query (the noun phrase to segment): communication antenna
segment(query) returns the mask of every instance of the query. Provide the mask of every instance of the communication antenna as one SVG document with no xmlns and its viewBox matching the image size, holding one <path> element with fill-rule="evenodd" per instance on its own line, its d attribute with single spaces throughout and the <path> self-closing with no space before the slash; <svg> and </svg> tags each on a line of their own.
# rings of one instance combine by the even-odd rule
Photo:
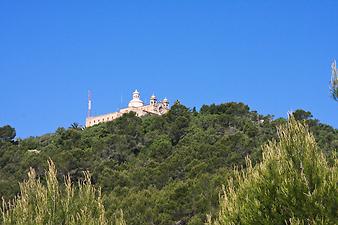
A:
<svg viewBox="0 0 338 225">
<path fill-rule="evenodd" d="M 91 117 L 92 103 L 92 93 L 89 89 L 88 94 L 88 107 L 87 118 Z"/>
<path fill-rule="evenodd" d="M 334 59 L 331 65 L 332 73 L 331 83 L 332 85 L 336 82 L 337 78 L 337 71 L 336 64 L 336 60 Z"/>
<path fill-rule="evenodd" d="M 123 93 L 121 93 L 121 98 L 120 107 L 122 107 L 123 103 Z"/>
<path fill-rule="evenodd" d="M 124 99 L 123 98 L 123 92 L 122 90 L 120 97 L 120 104 L 118 110 L 117 108 L 118 112 L 122 107 L 123 109 L 123 103 Z"/>
</svg>

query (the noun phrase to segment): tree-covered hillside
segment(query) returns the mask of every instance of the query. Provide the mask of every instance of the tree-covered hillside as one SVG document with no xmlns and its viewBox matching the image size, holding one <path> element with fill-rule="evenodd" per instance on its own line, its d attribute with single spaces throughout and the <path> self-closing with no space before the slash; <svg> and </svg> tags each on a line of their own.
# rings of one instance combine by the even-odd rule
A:
<svg viewBox="0 0 338 225">
<path fill-rule="evenodd" d="M 60 180 L 69 173 L 73 181 L 84 180 L 83 172 L 89 170 L 92 175 L 92 183 L 102 188 L 103 199 L 107 218 L 113 221 L 117 212 L 122 208 L 128 225 L 152 224 L 157 225 L 191 225 L 204 224 L 207 213 L 215 217 L 218 212 L 219 202 L 219 195 L 222 185 L 227 183 L 229 177 L 233 175 L 233 167 L 245 167 L 245 157 L 249 155 L 254 164 L 261 160 L 261 146 L 277 136 L 276 126 L 287 122 L 284 118 L 274 119 L 269 115 L 265 116 L 250 110 L 247 105 L 240 103 L 232 103 L 204 106 L 198 111 L 189 109 L 177 102 L 165 116 L 149 116 L 138 118 L 132 112 L 112 122 L 101 124 L 84 130 L 75 124 L 68 129 L 58 128 L 55 133 L 38 137 L 14 140 L 15 130 L 8 126 L 0 128 L 0 195 L 6 199 L 12 198 L 19 190 L 18 182 L 23 181 L 30 167 L 35 169 L 37 176 L 44 178 L 49 159 L 53 160 L 58 170 L 58 176 Z M 315 137 L 319 147 L 329 157 L 338 150 L 338 131 L 328 125 L 322 124 L 312 117 L 311 113 L 302 110 L 298 110 L 293 113 L 296 120 L 304 120 Z"/>
</svg>

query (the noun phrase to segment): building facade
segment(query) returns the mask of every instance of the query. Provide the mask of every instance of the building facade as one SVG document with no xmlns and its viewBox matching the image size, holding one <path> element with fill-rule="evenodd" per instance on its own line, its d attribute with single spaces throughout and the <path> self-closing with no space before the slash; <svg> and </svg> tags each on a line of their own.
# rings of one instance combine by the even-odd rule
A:
<svg viewBox="0 0 338 225">
<path fill-rule="evenodd" d="M 127 108 L 124 108 L 117 112 L 110 113 L 102 115 L 95 116 L 91 116 L 90 112 L 91 110 L 91 99 L 89 99 L 88 106 L 88 115 L 86 119 L 86 127 L 90 127 L 101 123 L 112 121 L 120 117 L 124 114 L 131 112 L 135 112 L 138 117 L 139 115 L 139 117 L 151 114 L 158 115 L 162 115 L 169 111 L 169 102 L 167 98 L 163 99 L 162 101 L 158 101 L 156 96 L 152 95 L 150 98 L 149 104 L 145 105 L 143 101 L 141 100 L 140 93 L 136 90 L 135 90 L 132 95 L 132 99 L 129 103 Z"/>
</svg>

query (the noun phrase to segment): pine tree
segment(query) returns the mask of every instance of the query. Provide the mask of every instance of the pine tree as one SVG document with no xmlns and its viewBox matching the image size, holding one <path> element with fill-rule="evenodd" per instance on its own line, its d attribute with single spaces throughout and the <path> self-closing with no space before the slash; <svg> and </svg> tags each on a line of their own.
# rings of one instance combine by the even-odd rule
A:
<svg viewBox="0 0 338 225">
<path fill-rule="evenodd" d="M 338 188 L 337 190 L 338 174 L 337 160 L 334 156 L 334 162 L 331 166 L 324 155 L 318 148 L 314 138 L 305 125 L 297 121 L 291 116 L 286 124 L 281 126 L 278 130 L 279 140 L 270 142 L 263 147 L 263 161 L 254 167 L 248 157 L 246 161 L 246 169 L 241 171 L 236 169 L 234 178 L 230 179 L 220 198 L 220 209 L 218 218 L 212 222 L 209 216 L 208 224 L 219 225 L 228 225 L 238 224 L 249 225 L 258 224 L 262 225 L 295 224 L 335 224 L 338 220 Z"/>
</svg>

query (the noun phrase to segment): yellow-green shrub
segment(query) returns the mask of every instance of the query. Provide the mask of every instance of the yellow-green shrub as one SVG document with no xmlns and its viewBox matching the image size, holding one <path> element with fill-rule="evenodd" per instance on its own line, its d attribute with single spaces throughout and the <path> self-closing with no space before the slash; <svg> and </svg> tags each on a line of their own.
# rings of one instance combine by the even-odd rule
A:
<svg viewBox="0 0 338 225">
<path fill-rule="evenodd" d="M 100 189 L 96 189 L 91 183 L 89 172 L 84 172 L 84 180 L 78 183 L 76 187 L 72 184 L 69 176 L 64 178 L 64 187 L 60 185 L 57 179 L 57 172 L 55 166 L 52 161 L 49 161 L 49 169 L 46 173 L 46 186 L 42 185 L 39 179 L 37 179 L 34 169 L 30 169 L 28 176 L 28 180 L 20 184 L 20 195 L 10 202 L 3 201 L 1 210 L 2 216 L 2 223 L 6 225 L 31 225 L 50 224 L 89 225 L 103 225 L 108 223 L 105 217 L 105 210 L 102 201 L 101 193 Z"/>
</svg>

